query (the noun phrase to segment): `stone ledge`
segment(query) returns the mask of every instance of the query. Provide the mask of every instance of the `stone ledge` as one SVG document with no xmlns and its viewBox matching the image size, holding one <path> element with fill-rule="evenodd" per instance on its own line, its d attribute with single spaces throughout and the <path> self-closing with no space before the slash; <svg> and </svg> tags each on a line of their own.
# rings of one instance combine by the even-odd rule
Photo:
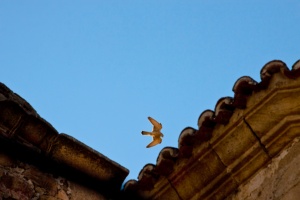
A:
<svg viewBox="0 0 300 200">
<path fill-rule="evenodd" d="M 80 176 L 77 181 L 81 182 L 81 179 L 88 179 L 92 182 L 97 184 L 104 193 L 116 194 L 120 192 L 121 185 L 130 171 L 96 151 L 85 145 L 74 138 L 65 134 L 59 134 L 48 122 L 41 118 L 31 106 L 23 99 L 11 91 L 4 85 L 0 82 L 0 142 L 8 143 L 12 144 L 7 148 L 13 151 L 26 151 L 29 155 L 23 155 L 24 157 L 29 159 L 31 154 L 49 161 L 54 168 L 60 173 L 65 174 L 75 173 L 74 176 Z M 47 164 L 41 167 L 43 168 L 47 168 Z M 34 164 L 38 164 L 36 160 Z M 18 156 L 18 154 L 13 155 Z"/>
<path fill-rule="evenodd" d="M 163 166 L 158 162 L 145 173 L 144 167 L 141 171 L 137 181 L 131 180 L 125 184 L 125 192 L 135 195 L 142 199 L 163 199 L 170 194 L 175 195 L 179 199 L 223 199 L 229 196 L 242 184 L 263 168 L 298 135 L 296 130 L 300 126 L 297 114 L 300 110 L 300 103 L 298 99 L 300 95 L 300 61 L 295 62 L 290 71 L 282 61 L 275 60 L 266 64 L 261 71 L 261 82 L 257 82 L 250 77 L 242 77 L 236 81 L 233 88 L 234 94 L 233 98 L 228 97 L 222 98 L 216 104 L 215 111 L 207 110 L 202 113 L 198 120 L 198 130 L 188 127 L 181 132 L 177 149 L 178 155 L 173 161 Z M 173 169 L 172 173 L 161 173 L 167 171 L 162 167 Z"/>
</svg>

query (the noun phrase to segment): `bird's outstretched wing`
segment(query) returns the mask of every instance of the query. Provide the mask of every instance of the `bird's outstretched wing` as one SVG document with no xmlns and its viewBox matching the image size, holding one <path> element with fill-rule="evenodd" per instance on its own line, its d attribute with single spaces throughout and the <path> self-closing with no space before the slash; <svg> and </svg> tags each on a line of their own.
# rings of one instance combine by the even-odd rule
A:
<svg viewBox="0 0 300 200">
<path fill-rule="evenodd" d="M 156 145 L 161 143 L 162 141 L 162 139 L 160 138 L 154 138 L 153 141 L 146 146 L 147 148 L 152 147 Z"/>
<path fill-rule="evenodd" d="M 152 123 L 153 127 L 153 131 L 160 131 L 162 128 L 162 124 L 158 122 L 154 119 L 150 117 L 148 117 L 148 120 Z"/>
</svg>

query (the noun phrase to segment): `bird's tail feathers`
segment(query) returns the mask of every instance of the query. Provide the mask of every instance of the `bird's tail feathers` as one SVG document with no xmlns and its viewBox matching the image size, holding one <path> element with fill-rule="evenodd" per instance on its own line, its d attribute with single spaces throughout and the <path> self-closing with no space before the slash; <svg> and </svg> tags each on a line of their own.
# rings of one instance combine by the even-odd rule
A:
<svg viewBox="0 0 300 200">
<path fill-rule="evenodd" d="M 151 135 L 151 132 L 143 131 L 140 133 L 143 135 Z"/>
</svg>

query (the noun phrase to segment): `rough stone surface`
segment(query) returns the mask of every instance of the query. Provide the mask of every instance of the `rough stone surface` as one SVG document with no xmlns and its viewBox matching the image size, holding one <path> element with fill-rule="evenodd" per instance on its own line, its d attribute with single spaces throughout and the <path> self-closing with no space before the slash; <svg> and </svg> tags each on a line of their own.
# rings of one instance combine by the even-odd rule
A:
<svg viewBox="0 0 300 200">
<path fill-rule="evenodd" d="M 84 199 L 95 200 L 105 200 L 106 198 L 99 193 L 91 189 L 75 183 L 71 183 L 73 184 L 70 184 L 70 192 L 72 192 L 72 200 L 80 200 Z"/>
<path fill-rule="evenodd" d="M 300 145 L 299 138 L 296 138 L 290 146 L 284 150 L 269 163 L 266 167 L 261 170 L 247 182 L 239 187 L 237 193 L 233 194 L 226 199 L 231 200 L 292 200 L 298 200 L 300 196 Z"/>
<path fill-rule="evenodd" d="M 32 165 L 18 161 L 13 162 L 13 159 L 7 156 L 4 157 L 1 153 L 0 156 L 0 200 L 5 199 L 11 199 L 34 200 L 73 200 L 80 199 L 101 200 L 106 198 L 99 193 L 83 186 L 68 180 L 63 177 L 56 176 L 42 171 L 36 167 Z"/>
<path fill-rule="evenodd" d="M 0 200 L 5 199 L 49 199 L 63 200 L 74 199 L 95 199 L 118 198 L 121 186 L 129 171 L 117 163 L 72 137 L 66 134 L 58 133 L 52 125 L 38 115 L 36 111 L 23 99 L 0 82 Z"/>
</svg>

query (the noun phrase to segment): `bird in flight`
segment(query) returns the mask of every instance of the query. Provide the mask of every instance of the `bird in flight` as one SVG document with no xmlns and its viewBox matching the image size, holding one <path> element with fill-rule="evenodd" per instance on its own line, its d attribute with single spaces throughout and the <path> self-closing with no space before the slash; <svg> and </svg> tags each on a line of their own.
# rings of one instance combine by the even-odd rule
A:
<svg viewBox="0 0 300 200">
<path fill-rule="evenodd" d="M 165 136 L 160 132 L 162 128 L 162 124 L 158 122 L 154 119 L 150 117 L 148 117 L 148 120 L 152 123 L 153 127 L 152 132 L 142 131 L 141 134 L 144 135 L 149 135 L 153 137 L 153 141 L 146 146 L 147 148 L 152 147 L 156 145 L 161 143 L 162 142 L 162 138 L 161 137 Z"/>
</svg>

